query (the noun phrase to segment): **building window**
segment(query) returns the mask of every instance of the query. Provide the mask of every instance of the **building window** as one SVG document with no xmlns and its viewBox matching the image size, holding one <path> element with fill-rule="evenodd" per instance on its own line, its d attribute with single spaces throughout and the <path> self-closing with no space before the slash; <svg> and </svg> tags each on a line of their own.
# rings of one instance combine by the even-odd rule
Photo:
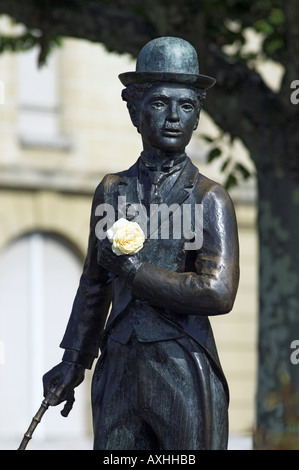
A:
<svg viewBox="0 0 299 470">
<path fill-rule="evenodd" d="M 39 49 L 36 47 L 28 51 L 21 53 L 18 58 L 18 100 L 19 104 L 18 127 L 21 145 L 27 147 L 37 146 L 48 147 L 52 147 L 64 150 L 68 150 L 70 146 L 70 140 L 60 134 L 60 110 L 59 87 L 59 51 L 53 51 L 48 59 L 47 64 L 40 68 L 38 67 L 37 62 Z"/>
</svg>

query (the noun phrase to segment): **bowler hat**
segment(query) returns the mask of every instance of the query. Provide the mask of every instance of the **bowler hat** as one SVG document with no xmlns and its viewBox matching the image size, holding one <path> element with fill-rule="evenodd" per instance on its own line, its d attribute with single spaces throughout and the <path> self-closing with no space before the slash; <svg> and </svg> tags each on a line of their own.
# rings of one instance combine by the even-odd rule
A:
<svg viewBox="0 0 299 470">
<path fill-rule="evenodd" d="M 166 82 L 191 85 L 204 90 L 213 86 L 216 81 L 214 78 L 204 75 L 199 74 L 199 69 L 197 53 L 194 48 L 189 42 L 177 37 L 162 37 L 151 40 L 141 50 L 138 56 L 136 66 L 136 71 L 126 72 L 119 75 L 120 81 L 126 86 L 133 83 L 138 83 L 147 82 L 151 83 L 158 82 Z"/>
</svg>

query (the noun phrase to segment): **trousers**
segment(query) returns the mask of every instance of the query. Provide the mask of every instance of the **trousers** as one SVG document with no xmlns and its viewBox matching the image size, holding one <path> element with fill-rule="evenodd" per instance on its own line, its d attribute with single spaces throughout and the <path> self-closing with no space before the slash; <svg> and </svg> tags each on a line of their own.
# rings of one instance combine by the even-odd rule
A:
<svg viewBox="0 0 299 470">
<path fill-rule="evenodd" d="M 94 438 L 94 450 L 223 450 L 227 448 L 228 434 L 228 398 L 220 378 L 203 349 L 189 337 L 149 343 L 140 341 L 133 335 L 127 344 L 121 344 L 109 338 L 106 346 L 97 363 L 92 380 L 92 403 Z"/>
</svg>

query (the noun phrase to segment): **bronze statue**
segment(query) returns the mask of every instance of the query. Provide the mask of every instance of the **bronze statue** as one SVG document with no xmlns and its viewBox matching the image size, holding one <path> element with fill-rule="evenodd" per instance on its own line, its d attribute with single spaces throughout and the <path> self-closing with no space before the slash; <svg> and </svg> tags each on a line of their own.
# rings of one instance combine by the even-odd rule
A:
<svg viewBox="0 0 299 470">
<path fill-rule="evenodd" d="M 45 397 L 54 386 L 55 393 L 51 395 L 50 405 L 73 400 L 74 388 L 83 381 L 85 369 L 91 367 L 95 358 L 101 353 L 95 368 L 92 385 L 92 402 L 94 437 L 94 449 L 117 450 L 181 450 L 226 449 L 228 438 L 228 386 L 220 364 L 208 316 L 226 314 L 232 309 L 239 282 L 238 239 L 234 208 L 224 187 L 201 175 L 184 151 L 197 125 L 206 90 L 215 84 L 215 79 L 199 74 L 197 54 L 189 43 L 179 38 L 163 37 L 148 42 L 139 54 L 135 72 L 122 73 L 119 77 L 125 88 L 122 95 L 127 104 L 132 122 L 142 136 L 143 150 L 135 164 L 128 170 L 106 176 L 96 189 L 91 212 L 89 245 L 82 275 L 61 347 L 65 349 L 62 361 L 43 377 Z"/>
</svg>

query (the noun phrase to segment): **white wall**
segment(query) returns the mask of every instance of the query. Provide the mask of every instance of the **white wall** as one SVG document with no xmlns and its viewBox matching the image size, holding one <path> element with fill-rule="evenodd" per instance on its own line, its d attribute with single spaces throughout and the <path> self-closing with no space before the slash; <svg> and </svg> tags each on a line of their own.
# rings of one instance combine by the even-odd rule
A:
<svg viewBox="0 0 299 470">
<path fill-rule="evenodd" d="M 0 339 L 4 348 L 3 362 L 0 366 L 0 448 L 5 448 L 5 440 L 21 440 L 40 404 L 43 398 L 42 383 L 42 375 L 60 361 L 63 353 L 59 346 L 69 315 L 81 272 L 81 263 L 73 252 L 62 243 L 54 238 L 38 233 L 34 233 L 19 239 L 8 246 L 0 256 Z M 77 389 L 75 405 L 67 420 L 60 415 L 62 405 L 49 409 L 35 433 L 34 440 L 66 437 L 70 439 L 83 437 L 88 433 L 89 424 L 86 415 L 86 407 L 88 388 L 86 383 Z"/>
</svg>

